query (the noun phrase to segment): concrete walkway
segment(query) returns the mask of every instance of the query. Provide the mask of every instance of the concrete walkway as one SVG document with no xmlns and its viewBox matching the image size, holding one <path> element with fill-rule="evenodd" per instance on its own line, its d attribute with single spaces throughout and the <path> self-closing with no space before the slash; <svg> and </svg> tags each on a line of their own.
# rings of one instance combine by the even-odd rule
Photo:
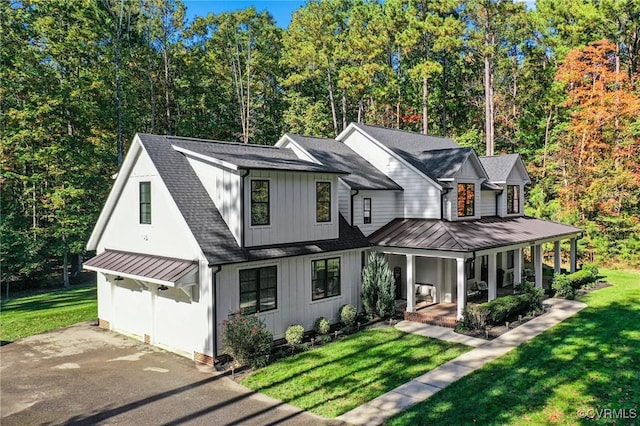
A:
<svg viewBox="0 0 640 426">
<path fill-rule="evenodd" d="M 543 302 L 547 313 L 528 322 L 506 333 L 491 341 L 487 341 L 457 334 L 451 330 L 425 324 L 401 322 L 396 326 L 401 330 L 439 339 L 467 344 L 475 348 L 427 373 L 340 416 L 336 419 L 355 425 L 378 425 L 390 418 L 414 405 L 427 399 L 445 387 L 507 353 L 513 349 L 573 315 L 586 307 L 584 303 L 562 299 L 551 298 Z"/>
</svg>

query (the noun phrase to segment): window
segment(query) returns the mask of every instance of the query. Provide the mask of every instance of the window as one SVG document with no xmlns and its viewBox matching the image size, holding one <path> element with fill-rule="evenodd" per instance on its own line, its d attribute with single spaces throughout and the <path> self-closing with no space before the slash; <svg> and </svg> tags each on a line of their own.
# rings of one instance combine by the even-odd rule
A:
<svg viewBox="0 0 640 426">
<path fill-rule="evenodd" d="M 520 200 L 519 202 L 520 194 L 520 187 L 517 185 L 507 185 L 507 214 L 515 214 L 520 213 Z"/>
<path fill-rule="evenodd" d="M 458 199 L 458 217 L 474 216 L 475 185 L 472 183 L 460 183 L 457 185 Z"/>
<path fill-rule="evenodd" d="M 270 266 L 268 267 L 256 268 L 239 271 L 240 292 L 240 306 L 242 313 L 247 314 L 272 310 L 277 308 L 277 270 L 276 266 Z"/>
<path fill-rule="evenodd" d="M 316 182 L 316 222 L 330 222 L 331 218 L 331 182 Z"/>
<path fill-rule="evenodd" d="M 269 180 L 251 180 L 251 226 L 264 225 L 270 225 L 269 187 Z"/>
<path fill-rule="evenodd" d="M 331 258 L 331 259 L 312 260 L 312 300 L 317 300 L 334 296 L 340 295 L 340 258 Z"/>
<path fill-rule="evenodd" d="M 139 182 L 139 218 L 140 224 L 151 224 L 151 197 L 150 182 Z"/>
<path fill-rule="evenodd" d="M 371 222 L 371 198 L 363 198 L 363 223 L 366 224 L 370 224 Z"/>
</svg>

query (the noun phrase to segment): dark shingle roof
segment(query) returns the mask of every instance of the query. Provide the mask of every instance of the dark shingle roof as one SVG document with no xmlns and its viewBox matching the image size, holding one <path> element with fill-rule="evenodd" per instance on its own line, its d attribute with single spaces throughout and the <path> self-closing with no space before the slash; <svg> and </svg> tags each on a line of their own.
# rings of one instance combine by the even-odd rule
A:
<svg viewBox="0 0 640 426">
<path fill-rule="evenodd" d="M 339 225 L 339 238 L 312 242 L 285 244 L 248 248 L 248 256 L 250 261 L 274 258 L 296 256 L 309 254 L 369 247 L 371 245 L 368 240 L 357 227 L 353 227 L 349 226 L 345 219 L 340 214 Z"/>
<path fill-rule="evenodd" d="M 484 156 L 479 158 L 488 175 L 491 182 L 502 182 L 506 181 L 516 162 L 519 158 L 519 154 L 506 154 L 508 155 L 492 156 Z"/>
<path fill-rule="evenodd" d="M 473 151 L 471 148 L 463 148 L 455 142 L 448 138 L 431 136 L 417 133 L 360 124 L 353 125 L 358 128 L 388 148 L 420 171 L 434 180 L 450 178 L 457 172 Z"/>
<path fill-rule="evenodd" d="M 166 137 L 172 145 L 203 155 L 230 163 L 240 168 L 247 169 L 281 170 L 307 172 L 334 173 L 348 173 L 330 165 L 320 165 L 316 163 L 300 159 L 290 150 L 284 150 L 271 146 L 236 143 L 174 137 Z"/>
<path fill-rule="evenodd" d="M 335 239 L 250 249 L 243 249 L 239 246 L 215 205 L 183 154 L 176 151 L 171 146 L 176 138 L 146 134 L 138 134 L 140 141 L 151 159 L 204 254 L 211 265 L 218 265 L 248 261 L 329 251 L 343 250 L 370 246 L 369 242 L 359 229 L 350 227 L 341 215 L 339 223 L 339 238 Z"/>
<path fill-rule="evenodd" d="M 184 155 L 174 150 L 171 145 L 172 142 L 167 137 L 147 134 L 138 134 L 141 142 L 154 164 L 186 222 L 210 264 L 220 264 L 244 261 L 246 257 L 245 253 L 238 245 L 235 239 L 212 200 Z"/>
<path fill-rule="evenodd" d="M 353 189 L 372 189 L 376 190 L 381 189 L 402 190 L 400 186 L 343 143 L 333 139 L 309 137 L 293 134 L 285 135 L 298 144 L 316 159 L 326 166 L 331 166 L 343 170 L 347 170 L 351 173 L 340 178 Z"/>
<path fill-rule="evenodd" d="M 477 220 L 451 222 L 439 220 L 417 219 L 395 219 L 368 237 L 372 244 L 382 246 L 463 252 L 470 252 L 478 250 L 531 242 L 542 239 L 553 238 L 574 235 L 583 231 L 579 228 L 529 217 L 505 218 L 490 217 Z"/>
</svg>

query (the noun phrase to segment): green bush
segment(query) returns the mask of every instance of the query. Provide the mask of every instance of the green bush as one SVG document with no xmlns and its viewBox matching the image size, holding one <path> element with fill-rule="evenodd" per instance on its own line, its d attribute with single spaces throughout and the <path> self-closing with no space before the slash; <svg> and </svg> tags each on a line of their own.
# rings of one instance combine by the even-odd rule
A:
<svg viewBox="0 0 640 426">
<path fill-rule="evenodd" d="M 224 320 L 222 326 L 222 338 L 224 346 L 228 354 L 232 356 L 236 363 L 242 365 L 253 365 L 254 361 L 263 359 L 265 360 L 271 349 L 273 340 L 273 336 L 264 323 L 255 315 L 244 315 L 240 313 L 236 313 L 229 316 L 229 319 Z"/>
<path fill-rule="evenodd" d="M 582 270 L 569 274 L 555 274 L 552 284 L 552 289 L 555 290 L 557 296 L 571 299 L 575 298 L 576 290 L 593 283 L 597 281 L 599 271 L 596 265 L 584 265 Z"/>
<path fill-rule="evenodd" d="M 371 318 L 377 315 L 383 318 L 392 316 L 395 312 L 395 285 L 392 273 L 385 258 L 380 254 L 372 252 L 369 257 L 367 266 L 362 270 L 362 292 L 361 296 L 363 308 L 366 315 Z"/>
<path fill-rule="evenodd" d="M 466 313 L 468 316 L 468 324 L 471 329 L 478 329 L 483 330 L 486 328 L 487 322 L 490 312 L 489 308 L 484 304 L 479 304 L 475 305 L 471 305 L 466 309 Z"/>
<path fill-rule="evenodd" d="M 304 327 L 301 325 L 292 325 L 287 328 L 285 335 L 285 339 L 287 343 L 292 349 L 293 351 L 297 346 L 301 344 L 304 336 Z"/>
<path fill-rule="evenodd" d="M 570 280 L 568 275 L 564 275 L 556 274 L 551 285 L 552 289 L 556 292 L 556 296 L 565 298 L 570 300 L 575 298 L 576 292 L 576 288 L 572 285 L 572 281 Z"/>
<path fill-rule="evenodd" d="M 344 325 L 346 327 L 353 327 L 357 316 L 357 312 L 354 306 L 350 304 L 345 304 L 340 308 L 339 313 L 340 320 Z"/>
<path fill-rule="evenodd" d="M 330 324 L 328 319 L 325 317 L 320 317 L 315 321 L 314 326 L 313 328 L 316 333 L 320 335 L 325 335 L 329 332 L 330 328 Z"/>
<path fill-rule="evenodd" d="M 510 318 L 520 313 L 526 312 L 529 308 L 529 303 L 527 299 L 524 295 L 510 295 L 498 298 L 484 304 L 489 310 L 489 314 L 487 320 L 487 324 L 496 325 L 502 324 Z"/>
</svg>

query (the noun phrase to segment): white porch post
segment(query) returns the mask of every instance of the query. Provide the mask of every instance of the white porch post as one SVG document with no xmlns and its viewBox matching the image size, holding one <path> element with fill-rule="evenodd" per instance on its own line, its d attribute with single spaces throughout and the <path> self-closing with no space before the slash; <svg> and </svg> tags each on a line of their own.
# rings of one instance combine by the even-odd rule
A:
<svg viewBox="0 0 640 426">
<path fill-rule="evenodd" d="M 466 305 L 466 292 L 465 265 L 465 260 L 462 258 L 456 258 L 457 272 L 457 319 L 462 319 L 463 311 Z"/>
<path fill-rule="evenodd" d="M 497 296 L 497 281 L 496 277 L 497 273 L 496 258 L 496 253 L 489 253 L 488 256 L 488 301 L 494 300 Z"/>
<path fill-rule="evenodd" d="M 561 245 L 559 239 L 558 241 L 554 241 L 554 272 L 558 275 L 561 271 Z"/>
<path fill-rule="evenodd" d="M 576 272 L 577 268 L 577 242 L 576 238 L 571 238 L 570 241 L 570 271 L 571 273 Z"/>
<path fill-rule="evenodd" d="M 513 283 L 518 284 L 522 283 L 522 248 L 515 248 L 514 251 L 514 260 Z"/>
<path fill-rule="evenodd" d="M 542 256 L 542 244 L 536 244 L 534 248 L 534 264 L 535 284 L 537 288 L 542 288 L 543 279 Z"/>
<path fill-rule="evenodd" d="M 407 305 L 406 312 L 415 312 L 415 262 L 414 255 L 410 254 L 406 255 L 407 266 L 406 270 L 407 296 Z"/>
</svg>

